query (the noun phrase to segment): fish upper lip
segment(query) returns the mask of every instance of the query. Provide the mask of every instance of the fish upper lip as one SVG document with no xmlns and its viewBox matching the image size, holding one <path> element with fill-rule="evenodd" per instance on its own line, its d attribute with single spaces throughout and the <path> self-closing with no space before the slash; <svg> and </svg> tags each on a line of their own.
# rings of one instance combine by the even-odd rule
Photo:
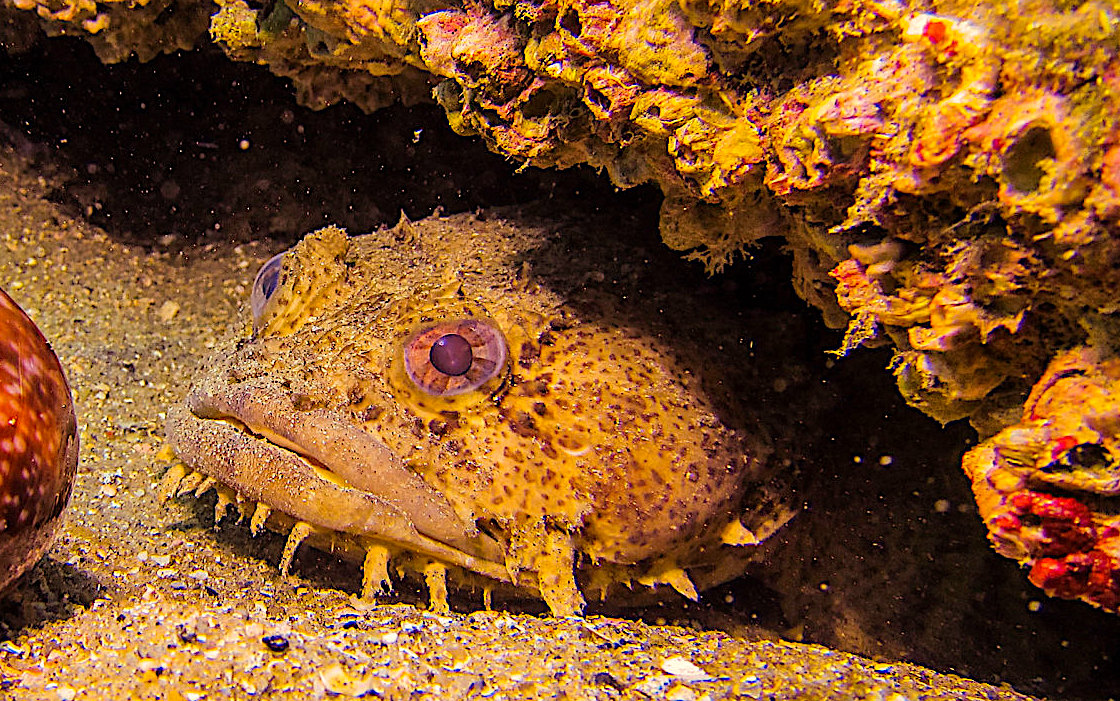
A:
<svg viewBox="0 0 1120 701">
<path fill-rule="evenodd" d="M 339 486 L 371 497 L 406 518 L 417 533 L 473 556 L 504 565 L 504 550 L 498 542 L 458 516 L 446 498 L 403 464 L 399 457 L 372 434 L 328 409 L 297 410 L 291 407 L 290 393 L 274 381 L 252 380 L 233 385 L 206 381 L 192 389 L 186 400 L 186 408 L 198 419 L 234 420 L 256 439 L 297 454 L 314 466 L 326 468 Z M 378 523 L 355 526 L 360 531 L 380 536 Z M 303 486 L 293 483 L 292 489 L 299 490 Z"/>
</svg>

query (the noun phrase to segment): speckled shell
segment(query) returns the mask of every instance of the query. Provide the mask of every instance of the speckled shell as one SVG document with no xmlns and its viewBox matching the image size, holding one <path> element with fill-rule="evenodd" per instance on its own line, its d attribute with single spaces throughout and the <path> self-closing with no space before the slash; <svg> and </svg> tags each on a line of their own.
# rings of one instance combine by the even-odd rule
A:
<svg viewBox="0 0 1120 701">
<path fill-rule="evenodd" d="M 5 588 L 21 574 L 36 563 L 52 542 L 69 498 L 76 469 L 78 452 L 77 426 L 73 400 L 61 366 L 50 346 L 31 320 L 4 292 L 0 291 L 0 457 L 0 589 Z"/>
</svg>

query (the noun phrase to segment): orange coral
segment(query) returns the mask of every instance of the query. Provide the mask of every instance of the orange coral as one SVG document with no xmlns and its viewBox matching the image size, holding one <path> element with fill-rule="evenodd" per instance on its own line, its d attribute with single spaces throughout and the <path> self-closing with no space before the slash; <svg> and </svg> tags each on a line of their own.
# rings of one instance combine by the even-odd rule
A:
<svg viewBox="0 0 1120 701">
<path fill-rule="evenodd" d="M 1029 579 L 1049 594 L 1065 598 L 1077 598 L 1112 611 L 1120 610 L 1120 522 L 1114 502 L 1120 490 L 1120 360 L 1085 347 L 1058 355 L 1031 392 L 1019 423 L 1007 428 L 970 451 L 963 460 L 995 549 L 1030 568 Z"/>
<path fill-rule="evenodd" d="M 977 167 L 999 180 L 999 199 L 1011 212 L 1024 211 L 1036 214 L 1053 223 L 1061 217 L 1062 208 L 1083 200 L 1087 190 L 1086 176 L 1088 157 L 1084 144 L 1072 127 L 1068 99 L 1037 87 L 1029 87 L 1004 96 L 996 101 L 989 117 L 964 133 L 966 139 L 977 144 L 979 151 L 973 160 Z"/>
<path fill-rule="evenodd" d="M 910 163 L 920 168 L 932 168 L 940 165 L 956 154 L 961 146 L 963 132 L 982 118 L 990 107 L 992 94 L 995 90 L 1001 61 L 992 51 L 986 30 L 959 18 L 922 13 L 906 19 L 903 35 L 905 40 L 921 43 L 929 47 L 938 62 L 961 62 L 958 88 L 947 97 L 937 102 L 922 120 L 918 137 L 914 142 L 909 155 Z"/>
</svg>

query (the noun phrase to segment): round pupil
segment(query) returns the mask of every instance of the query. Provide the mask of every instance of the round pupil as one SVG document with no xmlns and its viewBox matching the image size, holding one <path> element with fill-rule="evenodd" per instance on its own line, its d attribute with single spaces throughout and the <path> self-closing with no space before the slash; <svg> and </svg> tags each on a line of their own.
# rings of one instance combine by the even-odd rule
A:
<svg viewBox="0 0 1120 701">
<path fill-rule="evenodd" d="M 432 365 L 439 371 L 447 375 L 458 376 L 465 374 L 471 368 L 473 357 L 471 345 L 463 336 L 453 333 L 442 336 L 433 343 L 429 355 Z"/>
</svg>

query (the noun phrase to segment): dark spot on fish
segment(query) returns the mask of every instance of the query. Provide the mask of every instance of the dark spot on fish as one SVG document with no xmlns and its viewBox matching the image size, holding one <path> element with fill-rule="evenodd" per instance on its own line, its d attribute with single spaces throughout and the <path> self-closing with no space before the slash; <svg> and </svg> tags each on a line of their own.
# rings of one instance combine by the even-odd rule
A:
<svg viewBox="0 0 1120 701">
<path fill-rule="evenodd" d="M 539 431 L 532 416 L 525 412 L 521 411 L 511 412 L 503 411 L 503 418 L 505 422 L 516 435 L 523 437 L 536 437 L 540 435 Z"/>
<path fill-rule="evenodd" d="M 1086 470 L 1106 470 L 1112 467 L 1114 461 L 1108 449 L 1098 443 L 1082 443 L 1071 448 L 1063 453 L 1055 460 L 1041 468 L 1042 472 L 1049 473 L 1069 472 L 1077 469 Z"/>
<path fill-rule="evenodd" d="M 540 347 L 530 342 L 526 341 L 521 346 L 519 354 L 519 364 L 522 368 L 527 369 L 531 368 L 539 359 L 540 355 Z"/>
<path fill-rule="evenodd" d="M 379 405 L 370 405 L 361 412 L 358 415 L 359 420 L 366 422 L 374 421 L 381 416 L 385 409 Z"/>
<path fill-rule="evenodd" d="M 432 419 L 428 424 L 428 428 L 431 434 L 435 435 L 437 437 L 442 437 L 447 432 L 449 427 L 447 422 L 439 419 Z"/>
<path fill-rule="evenodd" d="M 306 411 L 314 409 L 322 405 L 321 403 L 305 393 L 293 393 L 291 396 L 291 400 L 293 408 L 299 411 Z"/>
</svg>

